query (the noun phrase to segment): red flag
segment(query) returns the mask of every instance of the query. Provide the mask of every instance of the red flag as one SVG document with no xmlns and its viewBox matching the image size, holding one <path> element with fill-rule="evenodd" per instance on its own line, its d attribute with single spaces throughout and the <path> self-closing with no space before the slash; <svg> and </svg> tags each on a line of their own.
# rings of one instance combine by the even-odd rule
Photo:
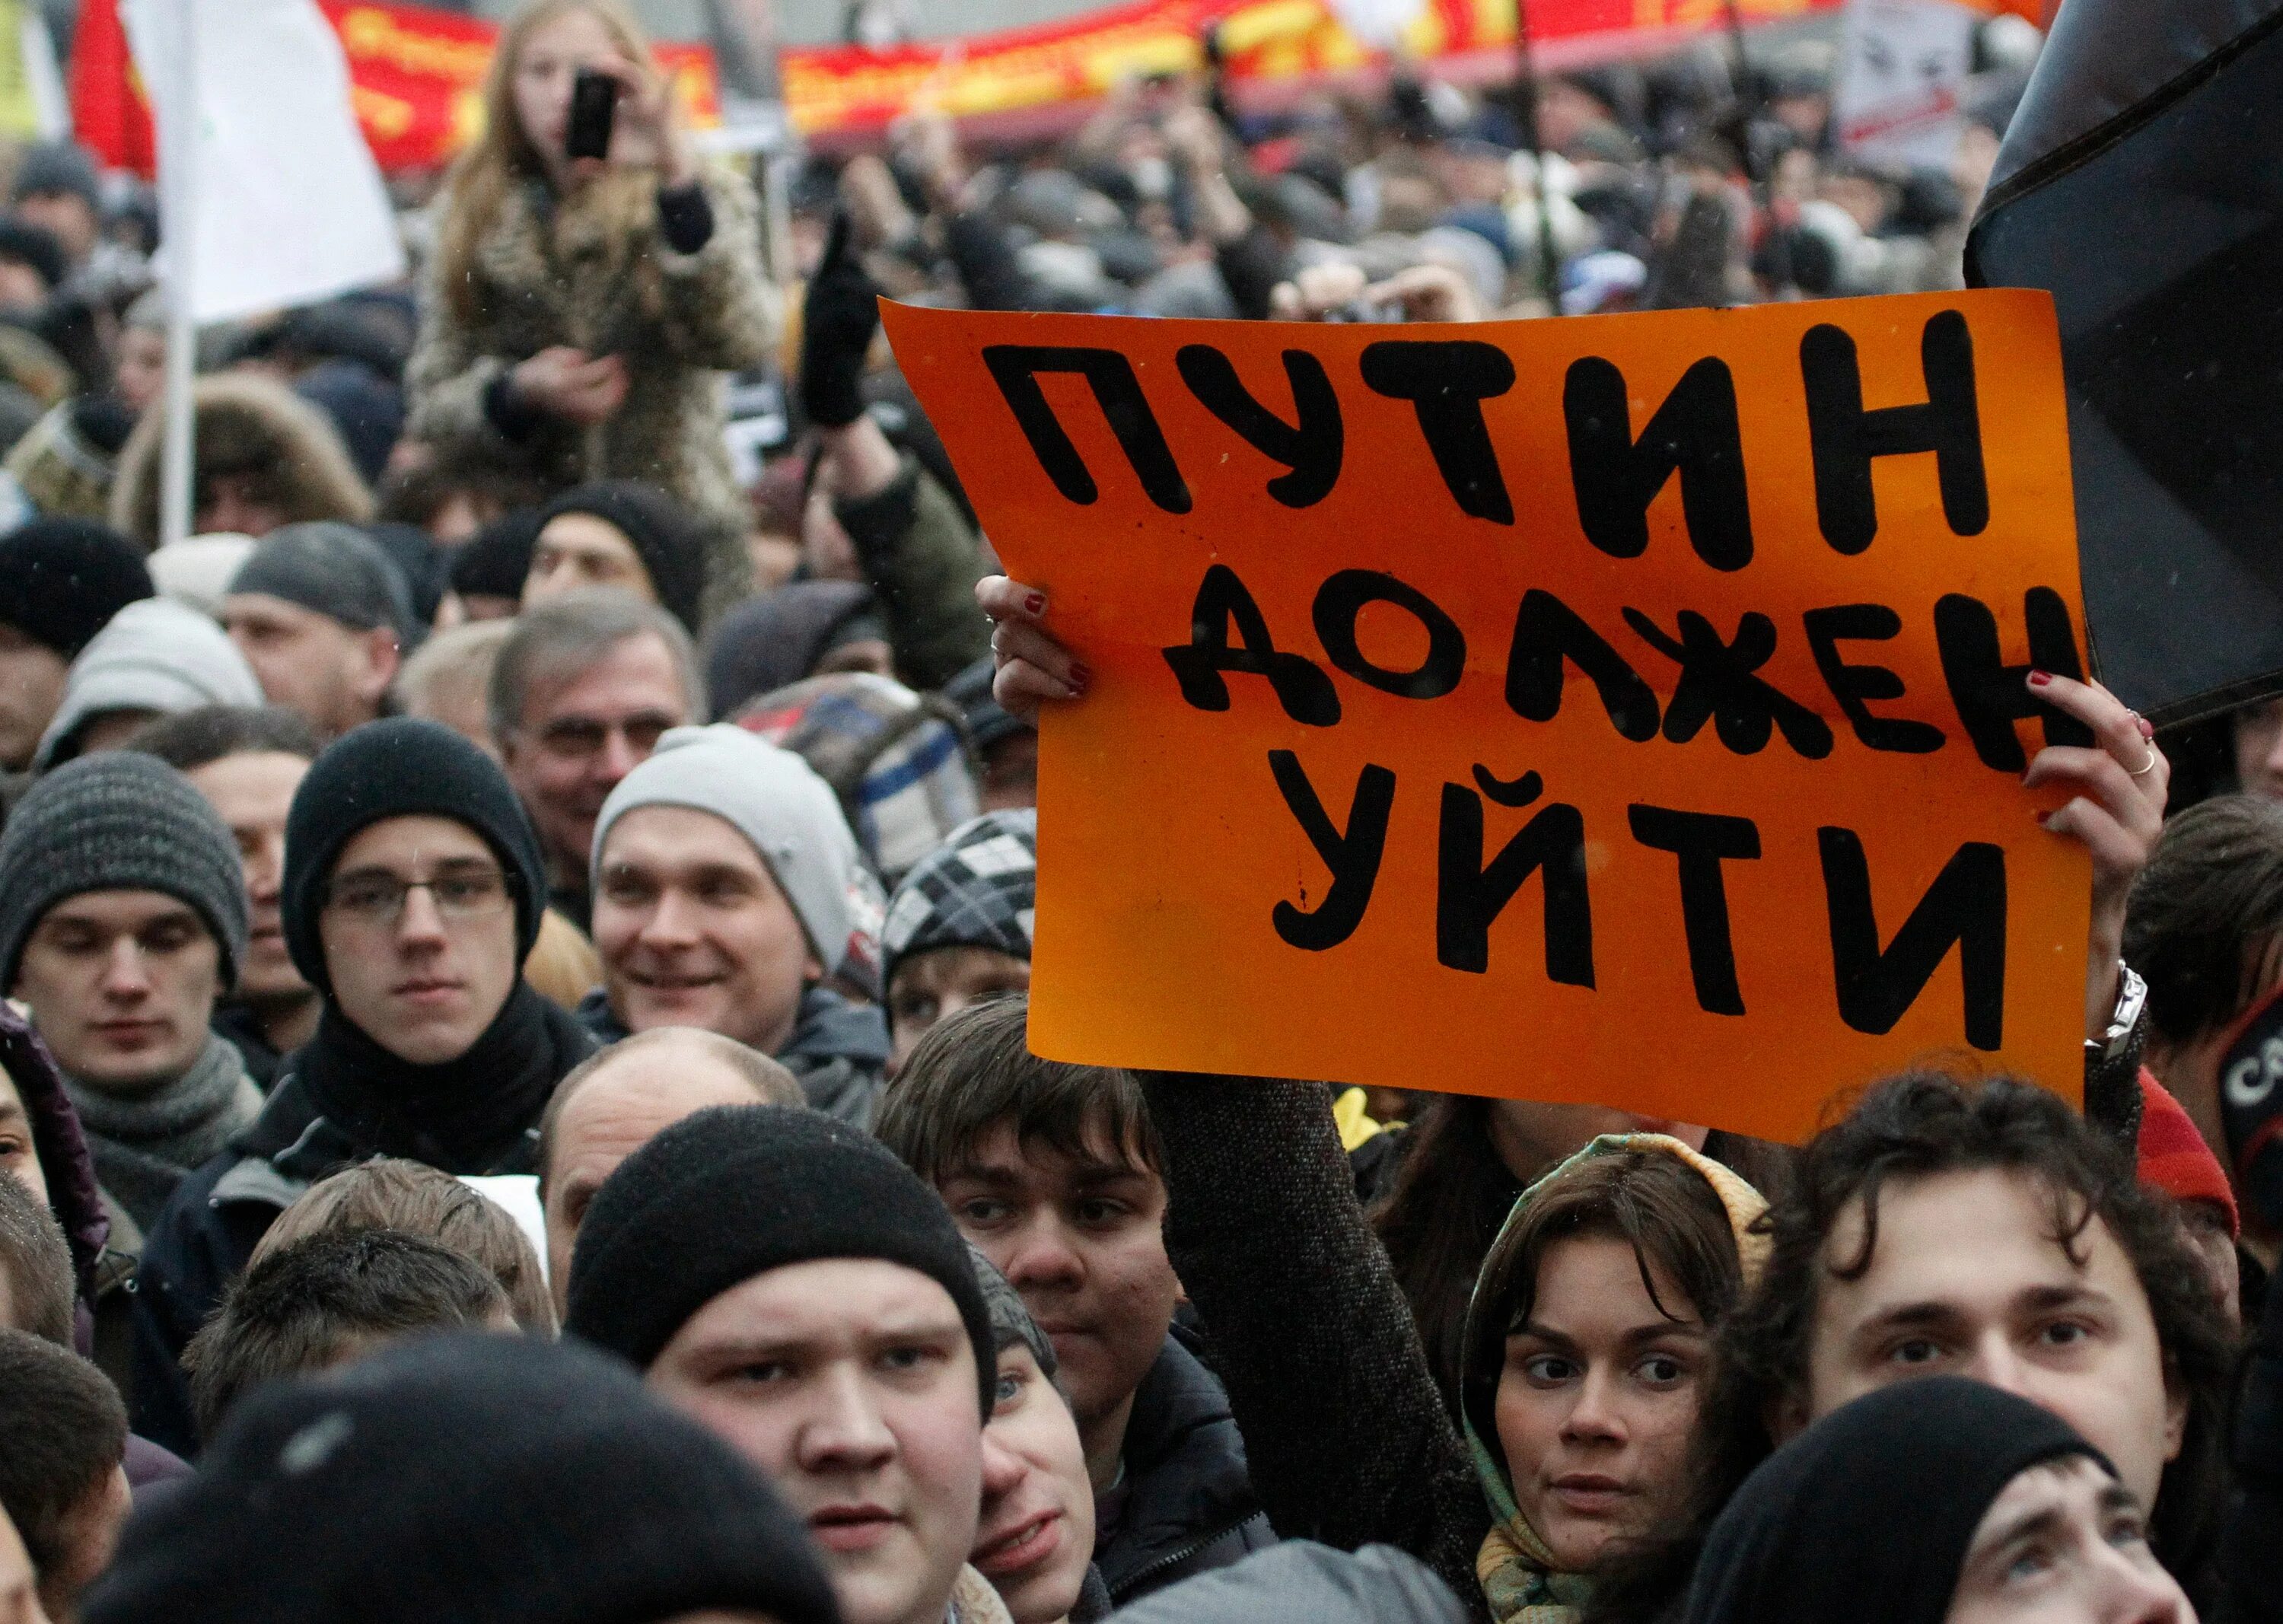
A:
<svg viewBox="0 0 2283 1624">
<path fill-rule="evenodd" d="M 82 0 L 71 56 L 68 88 L 76 138 L 108 168 L 131 169 L 147 177 L 156 173 L 155 132 L 144 92 L 133 66 L 115 0 Z"/>
</svg>

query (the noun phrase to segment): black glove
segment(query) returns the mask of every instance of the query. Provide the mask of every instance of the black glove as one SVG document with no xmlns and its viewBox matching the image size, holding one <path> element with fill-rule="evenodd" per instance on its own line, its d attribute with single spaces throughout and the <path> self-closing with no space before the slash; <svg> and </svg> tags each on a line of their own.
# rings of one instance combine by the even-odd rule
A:
<svg viewBox="0 0 2283 1624">
<path fill-rule="evenodd" d="M 823 257 L 809 283 L 804 305 L 799 384 L 801 403 L 809 423 L 824 427 L 843 426 L 854 421 L 864 410 L 859 386 L 867 355 L 878 324 L 878 288 L 867 275 L 850 243 L 850 223 L 845 213 L 836 215 Z"/>
</svg>

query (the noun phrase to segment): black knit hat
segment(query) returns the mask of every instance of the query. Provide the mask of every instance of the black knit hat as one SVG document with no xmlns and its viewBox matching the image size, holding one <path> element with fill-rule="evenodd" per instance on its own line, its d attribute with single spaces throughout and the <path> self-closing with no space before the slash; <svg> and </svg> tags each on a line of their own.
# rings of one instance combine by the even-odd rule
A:
<svg viewBox="0 0 2283 1624">
<path fill-rule="evenodd" d="M 75 657 L 126 604 L 154 596 L 155 588 L 140 552 L 110 527 L 90 520 L 68 518 L 36 519 L 0 537 L 0 619 L 68 660 Z"/>
<path fill-rule="evenodd" d="M 2026 1400 L 1966 1378 L 1936 1377 L 1892 1385 L 1855 1400 L 1818 1421 L 1757 1468 L 1727 1503 L 1708 1534 L 1681 1616 L 1687 1624 L 1939 1624 L 1947 1616 L 1965 1557 L 1984 1513 L 2014 1477 L 2033 1466 L 2081 1454 L 2113 1469 L 2066 1421 Z"/>
<path fill-rule="evenodd" d="M 453 550 L 448 562 L 448 584 L 461 597 L 482 596 L 519 600 L 531 565 L 541 519 L 541 509 L 519 507 L 485 524 L 474 535 Z"/>
<path fill-rule="evenodd" d="M 75 759 L 38 778 L 18 804 L 0 835 L 0 993 L 12 986 L 27 940 L 51 908 L 72 896 L 104 890 L 151 890 L 177 898 L 200 916 L 220 949 L 222 985 L 231 986 L 245 953 L 248 929 L 244 871 L 234 838 L 220 816 L 183 775 L 152 755 L 113 750 Z"/>
<path fill-rule="evenodd" d="M 557 517 L 575 513 L 598 518 L 620 530 L 640 557 L 660 604 L 695 636 L 698 629 L 705 578 L 705 542 L 694 516 L 661 491 L 635 480 L 610 480 L 579 485 L 554 498 L 540 513 L 540 529 Z"/>
<path fill-rule="evenodd" d="M 976 1354 L 982 1416 L 990 1415 L 995 1388 L 996 1339 L 966 1243 L 937 1194 L 863 1131 L 806 1108 L 759 1105 L 709 1107 L 663 1130 L 620 1164 L 597 1192 L 579 1234 L 572 1260 L 565 1329 L 646 1368 L 694 1313 L 721 1292 L 773 1269 L 825 1259 L 877 1259 L 903 1265 L 939 1283 L 956 1303 Z"/>
<path fill-rule="evenodd" d="M 462 1332 L 400 1344 L 327 1375 L 268 1386 L 241 1401 L 192 1478 L 130 1522 L 115 1560 L 81 1609 L 87 1624 L 652 1624 L 699 1610 L 761 1613 L 785 1624 L 837 1624 L 831 1587 L 801 1525 L 757 1471 L 703 1428 L 648 1394 L 623 1367 L 574 1346 Z"/>
<path fill-rule="evenodd" d="M 515 899 L 518 964 L 529 955 L 547 898 L 545 869 L 535 834 L 512 788 L 494 760 L 457 732 L 431 721 L 398 717 L 369 722 L 342 736 L 320 754 L 294 794 L 288 816 L 280 920 L 292 960 L 313 988 L 331 995 L 318 920 L 334 864 L 344 845 L 374 823 L 403 816 L 430 815 L 458 821 L 485 839 L 505 869 Z"/>
</svg>

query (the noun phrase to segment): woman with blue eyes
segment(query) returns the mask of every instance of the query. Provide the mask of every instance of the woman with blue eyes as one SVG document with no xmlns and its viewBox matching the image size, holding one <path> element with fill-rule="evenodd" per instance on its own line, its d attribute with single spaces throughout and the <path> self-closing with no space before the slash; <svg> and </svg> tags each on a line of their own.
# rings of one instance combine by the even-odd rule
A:
<svg viewBox="0 0 2283 1624">
<path fill-rule="evenodd" d="M 1713 1525 L 1680 1624 L 2196 1624 L 2194 1609 L 2151 1550 L 2142 1510 L 2104 1456 L 2053 1412 L 1977 1381 L 1940 1376 L 1876 1391 L 1822 1418 L 1756 1469 Z"/>
</svg>

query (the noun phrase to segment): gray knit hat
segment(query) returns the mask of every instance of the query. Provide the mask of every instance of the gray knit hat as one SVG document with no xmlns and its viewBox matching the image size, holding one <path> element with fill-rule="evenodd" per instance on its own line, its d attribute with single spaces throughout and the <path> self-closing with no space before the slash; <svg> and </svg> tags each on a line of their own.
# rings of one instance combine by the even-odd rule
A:
<svg viewBox="0 0 2283 1624">
<path fill-rule="evenodd" d="M 144 598 L 123 606 L 74 660 L 66 678 L 64 697 L 35 753 L 35 769 L 45 769 L 75 753 L 79 730 L 92 718 L 112 711 L 136 710 L 173 714 L 213 705 L 258 707 L 264 702 L 259 681 L 236 644 L 213 619 L 167 598 Z"/>
<path fill-rule="evenodd" d="M 395 562 L 357 527 L 338 520 L 316 520 L 286 525 L 262 538 L 230 582 L 228 593 L 268 595 L 303 607 L 358 631 L 387 627 L 406 638 L 417 627 L 409 585 Z"/>
<path fill-rule="evenodd" d="M 177 897 L 199 914 L 220 947 L 222 984 L 232 985 L 245 949 L 248 927 L 244 876 L 234 839 L 220 816 L 183 775 L 152 755 L 112 750 L 74 760 L 36 780 L 17 806 L 0 835 L 0 992 L 12 988 L 26 941 L 51 908 L 70 897 L 99 890 L 150 890 Z"/>
<path fill-rule="evenodd" d="M 1030 1350 L 1042 1374 L 1051 1381 L 1057 1376 L 1057 1356 L 1051 1341 L 1039 1327 L 1015 1288 L 979 1249 L 969 1243 L 970 1259 L 983 1294 L 997 1349 L 1002 1353 L 1018 1341 Z"/>
<path fill-rule="evenodd" d="M 712 813 L 739 831 L 756 849 L 798 916 L 809 942 L 828 974 L 841 969 L 862 912 L 853 899 L 861 881 L 862 860 L 838 797 L 804 758 L 732 724 L 672 729 L 661 737 L 653 753 L 611 792 L 596 818 L 589 871 L 600 875 L 604 847 L 613 824 L 628 811 L 651 804 L 681 807 Z"/>
</svg>

